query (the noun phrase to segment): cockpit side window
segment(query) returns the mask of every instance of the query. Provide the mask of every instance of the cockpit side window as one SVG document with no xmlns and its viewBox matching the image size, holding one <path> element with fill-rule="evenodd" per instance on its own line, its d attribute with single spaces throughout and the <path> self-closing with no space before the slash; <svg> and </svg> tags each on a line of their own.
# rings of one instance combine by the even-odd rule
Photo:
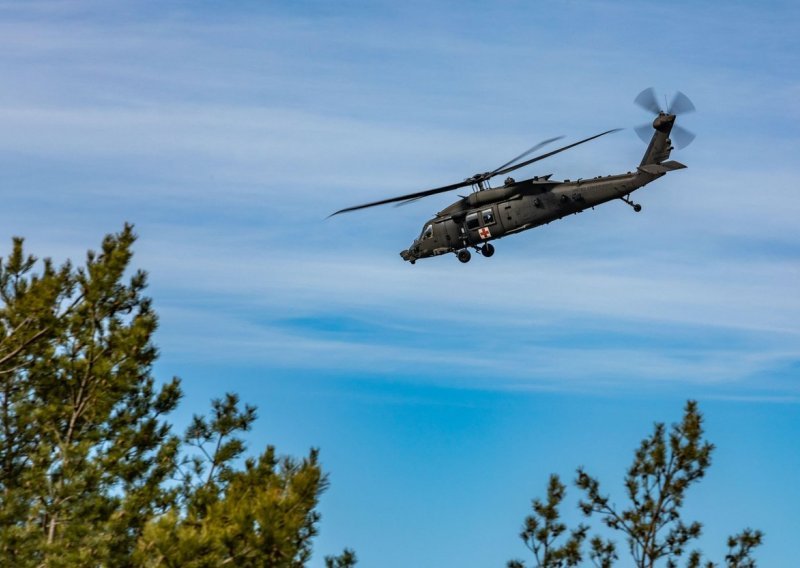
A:
<svg viewBox="0 0 800 568">
<path fill-rule="evenodd" d="M 491 208 L 482 211 L 482 216 L 484 225 L 489 225 L 494 224 L 495 220 L 493 212 Z"/>
<path fill-rule="evenodd" d="M 428 224 L 423 230 L 422 234 L 421 239 L 424 240 L 431 238 L 433 235 L 433 228 L 432 224 Z"/>
<path fill-rule="evenodd" d="M 479 224 L 479 219 L 477 213 L 470 213 L 466 218 L 466 225 L 469 230 L 473 230 L 478 228 Z"/>
</svg>

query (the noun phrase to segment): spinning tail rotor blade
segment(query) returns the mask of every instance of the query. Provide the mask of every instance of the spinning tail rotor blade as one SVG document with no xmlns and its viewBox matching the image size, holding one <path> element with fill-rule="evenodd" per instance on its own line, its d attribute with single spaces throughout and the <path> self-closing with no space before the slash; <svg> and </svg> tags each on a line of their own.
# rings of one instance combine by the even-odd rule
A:
<svg viewBox="0 0 800 568">
<path fill-rule="evenodd" d="M 675 144 L 676 148 L 681 149 L 686 147 L 693 141 L 696 136 L 694 133 L 683 127 L 678 125 L 673 125 L 671 132 L 671 137 Z M 646 143 L 650 142 L 654 129 L 650 123 L 646 123 L 633 128 L 641 140 Z"/>
<path fill-rule="evenodd" d="M 645 123 L 634 128 L 636 133 L 643 142 L 649 142 L 653 132 L 653 128 L 651 123 Z"/>
<path fill-rule="evenodd" d="M 677 90 L 665 114 L 675 116 L 693 112 L 696 110 L 694 105 L 686 95 Z M 651 86 L 650 88 L 644 90 L 638 95 L 634 101 L 637 105 L 657 115 L 664 113 L 659 107 L 654 90 Z M 695 134 L 679 125 L 673 125 L 670 134 L 676 148 L 680 149 L 689 145 L 695 139 Z M 649 141 L 653 133 L 651 124 L 644 124 L 635 128 L 637 135 L 645 142 Z"/>
<path fill-rule="evenodd" d="M 635 104 L 648 111 L 656 115 L 660 113 L 661 109 L 657 100 L 654 89 L 651 87 L 642 91 L 634 100 Z"/>
<path fill-rule="evenodd" d="M 679 91 L 675 95 L 669 107 L 668 113 L 676 115 L 684 114 L 696 111 L 695 107 L 691 101 L 686 95 Z"/>
<path fill-rule="evenodd" d="M 671 132 L 671 136 L 675 143 L 676 148 L 681 149 L 689 145 L 694 139 L 696 135 L 692 132 L 678 125 L 674 125 Z"/>
</svg>

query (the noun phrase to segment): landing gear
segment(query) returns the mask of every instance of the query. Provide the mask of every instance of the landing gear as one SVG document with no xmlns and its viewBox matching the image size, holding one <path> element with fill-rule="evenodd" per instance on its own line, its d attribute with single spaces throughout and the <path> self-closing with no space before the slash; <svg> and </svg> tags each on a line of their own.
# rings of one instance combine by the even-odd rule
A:
<svg viewBox="0 0 800 568">
<path fill-rule="evenodd" d="M 495 248 L 491 243 L 486 243 L 482 246 L 473 245 L 473 247 L 476 251 L 481 253 L 486 258 L 493 256 Z M 467 248 L 456 251 L 456 255 L 459 261 L 463 263 L 466 263 L 470 261 L 472 256 L 471 252 Z"/>
<path fill-rule="evenodd" d="M 642 206 L 641 205 L 630 200 L 629 196 L 625 196 L 627 197 L 621 197 L 620 199 L 627 204 L 632 207 L 634 211 L 638 213 L 642 210 Z"/>
</svg>

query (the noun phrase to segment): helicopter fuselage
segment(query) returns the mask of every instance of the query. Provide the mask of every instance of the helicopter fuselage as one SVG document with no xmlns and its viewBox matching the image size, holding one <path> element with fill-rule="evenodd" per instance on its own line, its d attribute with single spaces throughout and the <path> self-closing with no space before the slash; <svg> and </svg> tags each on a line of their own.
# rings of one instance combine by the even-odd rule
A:
<svg viewBox="0 0 800 568">
<path fill-rule="evenodd" d="M 445 208 L 425 224 L 420 235 L 409 248 L 400 253 L 403 259 L 413 263 L 418 259 L 474 248 L 482 251 L 487 242 L 537 227 L 615 199 L 623 199 L 637 189 L 664 175 L 669 170 L 685 167 L 675 161 L 662 164 L 640 166 L 637 172 L 588 179 L 551 181 L 547 175 L 517 182 L 511 180 L 504 186 L 476 191 Z M 633 203 L 637 211 L 641 208 Z M 485 253 L 494 249 L 488 248 Z"/>
<path fill-rule="evenodd" d="M 509 177 L 503 187 L 489 188 L 478 185 L 477 190 L 450 205 L 425 224 L 419 236 L 408 249 L 401 251 L 401 258 L 412 263 L 419 259 L 454 252 L 463 263 L 470 259 L 469 247 L 479 251 L 485 256 L 491 256 L 495 250 L 490 241 L 537 227 L 616 199 L 621 199 L 638 212 L 642 208 L 627 197 L 634 191 L 661 177 L 670 171 L 685 168 L 683 164 L 668 159 L 673 148 L 669 136 L 675 119 L 674 115 L 660 113 L 653 122 L 653 135 L 640 164 L 635 172 L 588 179 L 553 181 L 549 176 L 539 176 L 517 182 Z"/>
<path fill-rule="evenodd" d="M 490 180 L 619 130 L 612 129 L 531 158 L 526 156 L 561 137 L 545 140 L 494 170 L 473 175 L 461 182 L 348 207 L 332 213 L 330 217 L 344 213 L 392 203 L 408 203 L 427 197 L 469 186 L 475 190 L 469 195 L 464 196 L 438 213 L 424 225 L 420 234 L 407 249 L 400 252 L 401 258 L 413 264 L 419 259 L 454 253 L 462 263 L 471 259 L 470 247 L 488 258 L 495 253 L 491 241 L 534 228 L 619 198 L 639 213 L 641 206 L 630 200 L 629 194 L 670 172 L 687 166 L 669 159 L 673 147 L 671 137 L 677 113 L 694 111 L 693 103 L 682 93 L 678 92 L 666 112 L 660 109 L 652 87 L 639 93 L 634 102 L 645 109 L 656 113 L 651 132 L 649 123 L 635 130 L 646 141 L 650 132 L 649 144 L 635 172 L 584 179 L 555 181 L 548 175 L 517 181 L 509 177 L 501 187 L 487 186 Z M 678 126 L 675 131 L 680 146 L 685 146 L 694 138 L 694 134 Z"/>
</svg>

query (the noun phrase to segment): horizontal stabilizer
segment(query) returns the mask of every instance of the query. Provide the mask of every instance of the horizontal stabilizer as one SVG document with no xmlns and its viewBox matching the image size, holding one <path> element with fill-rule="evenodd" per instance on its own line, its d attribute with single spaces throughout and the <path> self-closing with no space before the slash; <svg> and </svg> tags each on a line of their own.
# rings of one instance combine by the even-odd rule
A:
<svg viewBox="0 0 800 568">
<path fill-rule="evenodd" d="M 667 173 L 669 171 L 686 168 L 687 166 L 679 162 L 672 160 L 657 164 L 648 164 L 639 166 L 638 170 L 654 175 L 659 175 Z"/>
<path fill-rule="evenodd" d="M 666 167 L 668 171 L 683 169 L 687 168 L 687 166 L 681 163 L 674 160 L 670 160 L 662 163 L 661 166 Z"/>
</svg>

